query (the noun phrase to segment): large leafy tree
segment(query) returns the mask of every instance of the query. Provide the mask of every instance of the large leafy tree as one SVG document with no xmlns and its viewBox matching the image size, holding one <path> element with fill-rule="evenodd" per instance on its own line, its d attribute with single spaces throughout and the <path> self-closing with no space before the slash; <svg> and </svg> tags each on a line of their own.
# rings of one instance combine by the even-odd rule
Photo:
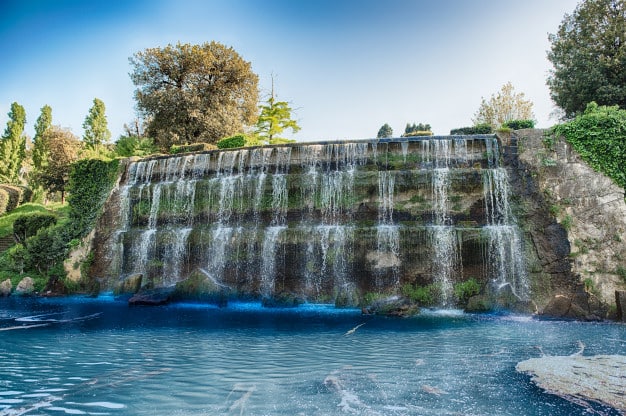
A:
<svg viewBox="0 0 626 416">
<path fill-rule="evenodd" d="M 253 125 L 257 118 L 258 78 L 252 71 L 250 63 L 246 61 L 233 49 L 214 41 L 200 45 L 181 44 L 169 45 L 164 48 L 150 48 L 135 54 L 129 59 L 133 69 L 131 79 L 138 88 L 135 92 L 138 110 L 145 119 L 149 120 L 147 131 L 149 137 L 153 137 L 161 148 L 168 149 L 173 144 L 187 144 L 197 142 L 215 143 L 222 138 L 243 131 L 244 126 Z"/>
<path fill-rule="evenodd" d="M 626 109 L 626 0 L 583 0 L 571 15 L 566 14 L 557 32 L 548 36 L 552 46 L 547 56 L 554 66 L 547 80 L 553 101 L 564 111 L 566 117 L 571 117 L 584 111 L 588 102 L 594 101 L 601 105 L 617 105 Z"/>
<path fill-rule="evenodd" d="M 110 140 L 111 134 L 108 128 L 108 122 L 105 113 L 106 108 L 104 102 L 96 97 L 93 101 L 93 105 L 90 109 L 83 124 L 84 132 L 83 140 L 89 149 L 97 149 L 103 145 L 107 144 Z"/>
<path fill-rule="evenodd" d="M 504 123 L 514 120 L 530 120 L 534 118 L 532 110 L 533 104 L 531 101 L 525 99 L 525 93 L 516 93 L 512 84 L 508 81 L 497 94 L 492 94 L 489 100 L 482 99 L 480 106 L 474 117 L 473 122 L 475 126 L 487 124 L 494 129 L 501 127 Z"/>
<path fill-rule="evenodd" d="M 377 134 L 377 138 L 385 138 L 392 137 L 393 133 L 393 129 L 390 127 L 388 123 L 385 123 L 379 130 Z"/>
<path fill-rule="evenodd" d="M 11 109 L 8 114 L 9 118 L 5 131 L 0 142 L 0 179 L 7 182 L 19 185 L 22 165 L 26 155 L 26 137 L 24 134 L 24 129 L 26 122 L 26 115 L 24 107 L 15 102 L 11 104 Z"/>
<path fill-rule="evenodd" d="M 69 180 L 70 172 L 72 163 L 79 159 L 79 155 L 82 147 L 81 141 L 73 134 L 69 130 L 63 129 L 57 126 L 53 126 L 46 131 L 44 137 L 49 153 L 48 163 L 41 171 L 38 179 L 47 191 L 51 193 L 60 192 L 61 196 L 61 202 L 65 201 L 65 193 Z"/>
</svg>

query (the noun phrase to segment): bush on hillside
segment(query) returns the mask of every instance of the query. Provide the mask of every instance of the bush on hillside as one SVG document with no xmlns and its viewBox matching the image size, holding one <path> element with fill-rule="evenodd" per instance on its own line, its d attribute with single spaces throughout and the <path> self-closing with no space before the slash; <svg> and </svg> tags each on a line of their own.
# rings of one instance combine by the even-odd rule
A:
<svg viewBox="0 0 626 416">
<path fill-rule="evenodd" d="M 48 213 L 32 213 L 28 214 L 22 215 L 15 220 L 13 224 L 13 234 L 18 242 L 24 244 L 27 238 L 34 236 L 41 229 L 49 227 L 57 223 L 57 218 L 54 214 Z"/>
<path fill-rule="evenodd" d="M 0 188 L 0 215 L 3 215 L 7 212 L 7 208 L 9 200 L 9 195 L 5 190 Z"/>
<path fill-rule="evenodd" d="M 8 199 L 6 208 L 6 212 L 9 212 L 16 208 L 21 203 L 23 196 L 23 190 L 21 187 L 7 184 L 0 184 L 0 189 L 4 190 L 8 194 Z"/>
</svg>

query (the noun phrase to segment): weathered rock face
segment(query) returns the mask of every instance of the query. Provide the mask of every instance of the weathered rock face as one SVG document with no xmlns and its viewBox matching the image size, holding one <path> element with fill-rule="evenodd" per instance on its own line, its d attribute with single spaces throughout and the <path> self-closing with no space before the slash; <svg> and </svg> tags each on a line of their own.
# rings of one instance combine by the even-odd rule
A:
<svg viewBox="0 0 626 416">
<path fill-rule="evenodd" d="M 618 321 L 626 322 L 626 291 L 615 291 L 616 311 L 616 317 Z"/>
<path fill-rule="evenodd" d="M 605 317 L 608 304 L 613 304 L 615 289 L 626 289 L 626 281 L 623 276 L 626 272 L 626 204 L 624 200 L 624 190 L 612 183 L 610 179 L 588 167 L 564 140 L 558 139 L 552 144 L 544 142 L 544 130 L 522 130 L 514 133 L 512 140 L 517 142 L 518 159 L 511 157 L 508 164 L 514 193 L 519 196 L 516 213 L 524 230 L 526 240 L 532 243 L 526 245 L 530 276 L 535 297 L 541 309 L 556 295 L 565 295 L 588 314 Z"/>
<path fill-rule="evenodd" d="M 509 202 L 507 171 L 500 166 L 499 145 L 494 136 L 458 136 L 329 143 L 301 144 L 211 152 L 148 159 L 130 163 L 117 190 L 113 192 L 94 238 L 95 262 L 90 274 L 107 291 L 127 284 L 129 276 L 142 274 L 141 288 L 146 290 L 177 286 L 172 296 L 217 299 L 231 296 L 333 302 L 340 306 L 355 306 L 368 293 L 399 294 L 403 286 L 434 286 L 439 305 L 455 305 L 453 285 L 472 277 L 492 294 L 505 285 L 520 299 L 530 298 L 523 258 L 523 244 Z"/>
</svg>

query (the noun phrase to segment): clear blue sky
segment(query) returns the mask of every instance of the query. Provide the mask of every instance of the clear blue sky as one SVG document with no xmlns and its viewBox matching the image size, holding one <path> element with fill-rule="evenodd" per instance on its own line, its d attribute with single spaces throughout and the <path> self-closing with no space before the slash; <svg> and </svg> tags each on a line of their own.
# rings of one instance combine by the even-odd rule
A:
<svg viewBox="0 0 626 416">
<path fill-rule="evenodd" d="M 122 132 L 123 125 L 136 117 L 128 58 L 139 50 L 179 43 L 201 43 L 214 40 L 234 48 L 252 67 L 259 76 L 262 96 L 267 97 L 273 72 L 278 99 L 291 102 L 302 130 L 293 137 L 298 141 L 374 137 L 381 125 L 388 122 L 399 136 L 407 123 L 430 123 L 436 134 L 448 134 L 451 128 L 468 126 L 483 97 L 488 98 L 509 81 L 532 102 L 539 127 L 549 127 L 557 121 L 549 118 L 553 108 L 545 82 L 550 65 L 546 58 L 548 33 L 555 33 L 566 12 L 571 14 L 579 1 L 573 0 L 197 0 L 90 1 L 86 0 L 1 0 L 0 7 L 0 127 L 4 132 L 11 103 L 16 101 L 25 107 L 27 115 L 27 134 L 34 135 L 33 126 L 43 104 L 53 107 L 53 123 L 69 128 L 80 137 L 83 133 L 82 124 L 95 96 L 103 100 L 114 141 Z"/>
</svg>

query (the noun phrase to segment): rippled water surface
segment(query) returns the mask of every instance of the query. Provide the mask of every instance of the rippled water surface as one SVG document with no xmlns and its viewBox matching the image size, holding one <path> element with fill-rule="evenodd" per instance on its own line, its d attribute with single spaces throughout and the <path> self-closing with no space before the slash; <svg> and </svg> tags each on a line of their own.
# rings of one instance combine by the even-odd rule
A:
<svg viewBox="0 0 626 416">
<path fill-rule="evenodd" d="M 542 392 L 514 369 L 518 361 L 542 355 L 568 355 L 578 351 L 578 340 L 586 345 L 585 354 L 626 354 L 626 325 L 534 320 L 528 317 L 469 315 L 453 311 L 430 311 L 410 320 L 362 316 L 359 311 L 311 305 L 289 310 L 265 309 L 253 304 L 237 304 L 221 309 L 205 305 L 179 305 L 155 308 L 129 307 L 124 303 L 105 299 L 8 299 L 0 299 L 0 415 L 55 415 L 72 414 L 125 415 L 518 415 L 619 415 L 618 411 L 597 405 L 581 406 Z"/>
</svg>

